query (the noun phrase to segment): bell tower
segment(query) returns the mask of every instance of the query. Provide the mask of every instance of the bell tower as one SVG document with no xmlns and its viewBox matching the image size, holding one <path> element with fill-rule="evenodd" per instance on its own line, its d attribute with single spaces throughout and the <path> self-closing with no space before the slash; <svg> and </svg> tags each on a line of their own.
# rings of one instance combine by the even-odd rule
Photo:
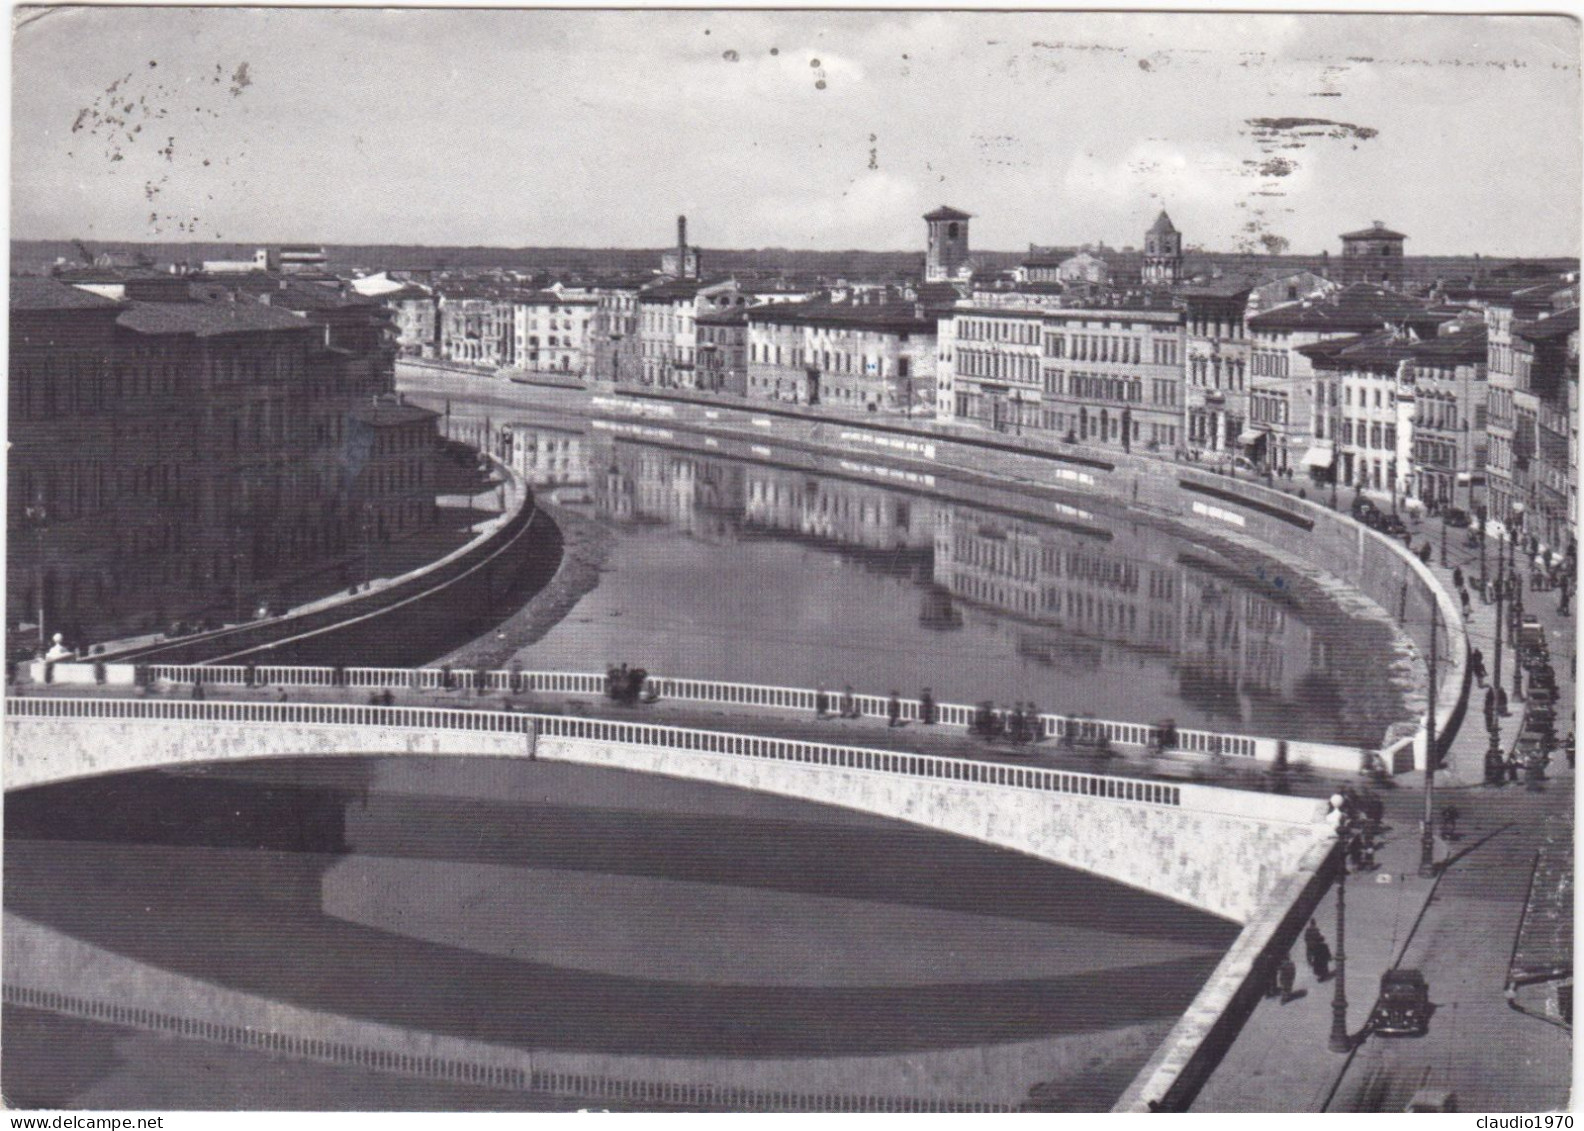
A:
<svg viewBox="0 0 1584 1131">
<path fill-rule="evenodd" d="M 1183 269 L 1182 238 L 1164 209 L 1146 234 L 1142 272 L 1142 279 L 1146 286 L 1169 286 L 1181 281 Z"/>
<path fill-rule="evenodd" d="M 928 225 L 925 282 L 948 281 L 965 276 L 968 270 L 969 250 L 968 224 L 971 218 L 969 214 L 944 205 L 922 217 Z"/>
</svg>

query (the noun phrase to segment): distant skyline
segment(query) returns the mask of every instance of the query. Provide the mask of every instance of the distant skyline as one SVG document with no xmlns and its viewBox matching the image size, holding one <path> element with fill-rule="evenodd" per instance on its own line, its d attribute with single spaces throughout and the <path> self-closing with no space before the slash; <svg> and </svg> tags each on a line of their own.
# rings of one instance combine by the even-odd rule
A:
<svg viewBox="0 0 1584 1131">
<path fill-rule="evenodd" d="M 23 239 L 656 247 L 670 243 L 679 212 L 700 247 L 905 250 L 923 247 L 922 213 L 944 202 L 973 213 L 972 244 L 989 250 L 1099 242 L 1134 246 L 1163 206 L 1192 247 L 1337 253 L 1338 234 L 1380 221 L 1409 235 L 1408 254 L 1579 255 L 1581 121 L 1578 25 L 1563 17 L 877 12 L 383 10 L 104 8 L 14 10 L 11 236 Z"/>
</svg>

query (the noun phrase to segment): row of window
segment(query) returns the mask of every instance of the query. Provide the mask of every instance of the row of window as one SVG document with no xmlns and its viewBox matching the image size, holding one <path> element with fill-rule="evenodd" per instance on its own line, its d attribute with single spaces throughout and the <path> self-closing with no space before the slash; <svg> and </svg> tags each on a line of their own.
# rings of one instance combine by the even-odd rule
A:
<svg viewBox="0 0 1584 1131">
<path fill-rule="evenodd" d="M 1037 345 L 1040 340 L 1040 323 L 999 319 L 984 319 L 959 317 L 956 322 L 956 336 L 958 340 L 979 341 L 996 341 L 1014 344 Z"/>
<path fill-rule="evenodd" d="M 956 355 L 956 371 L 965 376 L 988 378 L 1036 385 L 1040 379 L 1040 360 L 1037 355 L 966 349 L 958 348 Z"/>
</svg>

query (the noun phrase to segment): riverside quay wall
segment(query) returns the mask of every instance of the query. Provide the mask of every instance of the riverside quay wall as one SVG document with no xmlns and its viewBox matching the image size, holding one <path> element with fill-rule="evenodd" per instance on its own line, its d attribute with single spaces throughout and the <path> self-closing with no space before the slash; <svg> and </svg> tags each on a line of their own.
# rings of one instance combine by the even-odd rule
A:
<svg viewBox="0 0 1584 1131">
<path fill-rule="evenodd" d="M 385 708 L 332 704 L 97 699 L 13 698 L 6 703 L 5 783 L 8 790 L 65 779 L 185 763 L 299 755 L 420 754 L 537 757 L 706 781 L 856 809 L 1005 847 L 1129 885 L 1241 923 L 1247 922 L 1312 847 L 1330 837 L 1322 804 L 1311 799 L 718 732 L 564 716 L 416 707 Z"/>
<path fill-rule="evenodd" d="M 1393 619 L 1425 686 L 1434 620 L 1438 658 L 1436 702 L 1437 746 L 1444 753 L 1462 719 L 1469 682 L 1466 634 L 1457 604 L 1419 559 L 1399 542 L 1375 532 L 1346 514 L 1250 482 L 1157 458 L 1063 446 L 1036 447 L 1031 441 L 817 417 L 810 414 L 668 403 L 620 396 L 593 398 L 594 427 L 638 441 L 811 469 L 907 488 L 937 492 L 946 480 L 964 479 L 993 491 L 1049 494 L 1062 501 L 1051 517 L 1083 520 L 1153 515 L 1260 549 L 1278 559 L 1299 559 L 1356 589 Z M 1422 712 L 1411 732 L 1384 734 L 1378 750 L 1393 773 L 1423 768 L 1427 730 Z"/>
</svg>

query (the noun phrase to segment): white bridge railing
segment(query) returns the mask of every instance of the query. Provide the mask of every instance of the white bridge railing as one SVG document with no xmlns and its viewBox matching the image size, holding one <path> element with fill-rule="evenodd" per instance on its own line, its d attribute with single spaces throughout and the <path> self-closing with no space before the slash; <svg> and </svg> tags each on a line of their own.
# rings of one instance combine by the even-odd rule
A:
<svg viewBox="0 0 1584 1131">
<path fill-rule="evenodd" d="M 53 718 L 151 721 L 441 728 L 612 742 L 790 762 L 847 769 L 1020 788 L 1160 806 L 1182 806 L 1185 785 L 956 758 L 622 721 L 481 709 L 252 701 L 33 697 L 13 697 L 5 700 L 6 721 Z"/>
<path fill-rule="evenodd" d="M 103 682 L 119 685 L 156 681 L 221 686 L 341 687 L 364 690 L 461 691 L 605 696 L 607 676 L 597 673 L 432 668 L 330 667 L 260 665 L 142 665 L 107 665 L 118 670 L 99 678 L 92 664 L 58 663 L 49 681 L 66 686 Z M 815 713 L 822 693 L 828 712 L 837 713 L 844 704 L 842 692 L 649 675 L 644 686 L 649 693 L 668 700 Z M 1154 725 L 1051 714 L 1038 715 L 1037 737 L 1096 744 L 1105 743 L 1149 749 L 1161 745 L 1162 729 Z M 1177 727 L 1169 747 L 1175 750 L 1253 760 L 1275 760 L 1277 740 Z M 968 730 L 975 718 L 975 706 L 937 702 L 936 724 Z M 860 718 L 888 718 L 888 696 L 854 692 L 850 704 Z M 921 722 L 924 707 L 919 699 L 901 699 L 900 718 L 908 722 Z M 1295 755 L 1316 749 L 1318 744 L 1294 744 Z M 1358 753 L 1350 749 L 1342 758 L 1356 768 Z"/>
</svg>

